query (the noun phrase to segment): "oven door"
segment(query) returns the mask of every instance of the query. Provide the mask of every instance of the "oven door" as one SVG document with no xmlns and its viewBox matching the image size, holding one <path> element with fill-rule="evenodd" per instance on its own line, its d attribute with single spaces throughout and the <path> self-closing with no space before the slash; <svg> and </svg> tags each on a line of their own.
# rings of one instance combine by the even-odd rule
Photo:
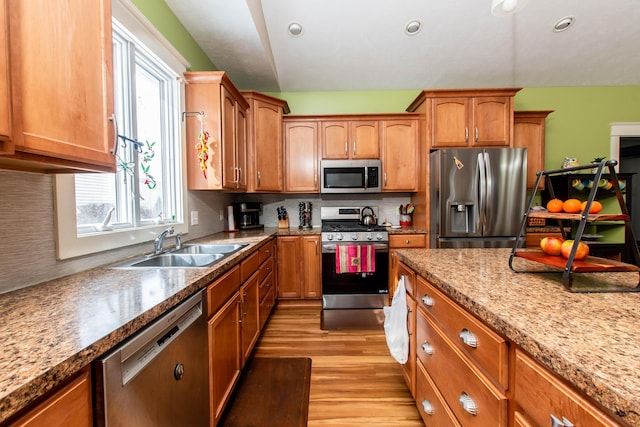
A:
<svg viewBox="0 0 640 427">
<path fill-rule="evenodd" d="M 323 309 L 360 308 L 380 308 L 387 303 L 389 291 L 388 280 L 388 261 L 389 257 L 388 244 L 375 244 L 375 273 L 336 273 L 336 243 L 322 243 L 322 281 Z"/>
</svg>

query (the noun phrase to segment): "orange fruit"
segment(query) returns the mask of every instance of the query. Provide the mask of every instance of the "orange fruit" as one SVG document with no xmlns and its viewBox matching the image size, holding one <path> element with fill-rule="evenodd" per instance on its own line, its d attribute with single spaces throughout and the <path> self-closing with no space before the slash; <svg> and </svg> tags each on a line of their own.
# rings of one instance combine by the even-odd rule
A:
<svg viewBox="0 0 640 427">
<path fill-rule="evenodd" d="M 559 199 L 552 199 L 547 203 L 546 207 L 548 211 L 554 213 L 558 213 L 563 212 L 563 202 Z"/>
<path fill-rule="evenodd" d="M 567 199 L 563 204 L 563 208 L 564 212 L 569 213 L 579 213 L 582 211 L 581 206 L 581 201 L 577 199 Z"/>
<path fill-rule="evenodd" d="M 602 209 L 602 204 L 598 201 L 593 201 L 590 208 L 589 213 L 591 214 L 595 214 L 599 213 Z M 586 201 L 581 203 L 581 211 L 584 212 L 586 207 L 587 202 Z"/>
</svg>

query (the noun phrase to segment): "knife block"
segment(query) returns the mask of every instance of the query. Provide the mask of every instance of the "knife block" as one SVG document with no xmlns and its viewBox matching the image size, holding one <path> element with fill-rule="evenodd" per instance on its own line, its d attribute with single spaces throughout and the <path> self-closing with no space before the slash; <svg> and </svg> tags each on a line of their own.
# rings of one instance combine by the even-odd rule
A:
<svg viewBox="0 0 640 427">
<path fill-rule="evenodd" d="M 278 220 L 278 228 L 281 229 L 288 229 L 289 227 L 289 221 L 288 216 L 287 218 L 280 220 Z"/>
</svg>

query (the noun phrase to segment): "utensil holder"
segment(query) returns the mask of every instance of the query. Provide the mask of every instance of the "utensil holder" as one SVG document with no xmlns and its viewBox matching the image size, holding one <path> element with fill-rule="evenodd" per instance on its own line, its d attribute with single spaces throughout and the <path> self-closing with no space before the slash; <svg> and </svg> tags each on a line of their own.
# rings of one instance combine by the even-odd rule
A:
<svg viewBox="0 0 640 427">
<path fill-rule="evenodd" d="M 406 214 L 400 214 L 400 218 L 399 222 L 401 227 L 406 228 L 411 227 L 412 223 L 412 215 Z"/>
</svg>

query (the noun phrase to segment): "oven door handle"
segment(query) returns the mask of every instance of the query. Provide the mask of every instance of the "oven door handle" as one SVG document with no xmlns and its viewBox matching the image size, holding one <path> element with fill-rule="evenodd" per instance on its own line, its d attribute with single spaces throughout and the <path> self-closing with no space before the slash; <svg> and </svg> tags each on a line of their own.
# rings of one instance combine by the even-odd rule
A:
<svg viewBox="0 0 640 427">
<path fill-rule="evenodd" d="M 349 246 L 353 244 L 346 243 L 341 245 L 333 244 L 322 244 L 322 253 L 336 253 L 336 246 Z M 373 245 L 377 253 L 378 252 L 384 252 L 382 253 L 388 252 L 389 246 L 387 243 L 370 243 L 372 244 L 367 243 L 360 246 Z"/>
</svg>

